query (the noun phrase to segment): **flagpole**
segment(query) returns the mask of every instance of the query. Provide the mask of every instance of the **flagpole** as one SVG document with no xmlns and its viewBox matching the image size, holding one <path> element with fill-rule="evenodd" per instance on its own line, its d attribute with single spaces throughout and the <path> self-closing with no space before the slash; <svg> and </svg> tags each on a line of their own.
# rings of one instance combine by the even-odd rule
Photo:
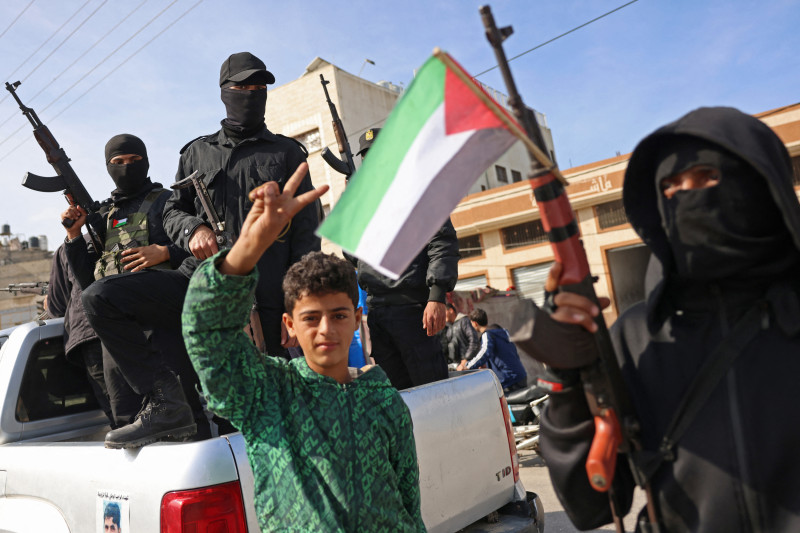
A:
<svg viewBox="0 0 800 533">
<path fill-rule="evenodd" d="M 557 167 L 550 159 L 529 137 L 516 121 L 509 116 L 504 108 L 477 86 L 474 80 L 460 68 L 447 53 L 436 47 L 432 53 L 463 82 L 467 85 L 470 89 L 503 123 L 526 147 L 540 165 L 553 174 L 565 187 L 568 183 Z"/>
</svg>

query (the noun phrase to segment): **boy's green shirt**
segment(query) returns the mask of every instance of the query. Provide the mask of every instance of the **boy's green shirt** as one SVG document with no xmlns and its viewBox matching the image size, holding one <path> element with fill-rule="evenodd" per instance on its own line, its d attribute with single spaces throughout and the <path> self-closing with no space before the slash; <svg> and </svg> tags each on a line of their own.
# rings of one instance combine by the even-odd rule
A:
<svg viewBox="0 0 800 533">
<path fill-rule="evenodd" d="M 220 254 L 202 263 L 191 279 L 183 310 L 183 332 L 187 350 L 202 383 L 211 410 L 227 419 L 242 432 L 255 479 L 255 504 L 261 531 L 370 532 L 426 531 L 420 513 L 419 473 L 409 410 L 382 370 L 375 366 L 346 385 L 312 371 L 302 358 L 290 362 L 260 355 L 243 332 L 257 281 L 257 271 L 245 277 L 221 275 L 215 266 Z"/>
</svg>

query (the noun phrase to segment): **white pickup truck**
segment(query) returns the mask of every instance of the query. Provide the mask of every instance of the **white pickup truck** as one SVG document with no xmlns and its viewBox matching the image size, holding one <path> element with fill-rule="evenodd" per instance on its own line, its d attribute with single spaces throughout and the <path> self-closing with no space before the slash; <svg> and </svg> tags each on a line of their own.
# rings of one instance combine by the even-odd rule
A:
<svg viewBox="0 0 800 533">
<path fill-rule="evenodd" d="M 99 410 L 82 370 L 67 363 L 63 354 L 62 319 L 28 323 L 0 333 L 0 533 L 85 533 L 104 532 L 104 509 L 119 511 L 121 533 L 182 532 L 210 533 L 259 531 L 253 501 L 253 476 L 239 432 L 198 442 L 152 444 L 136 450 L 113 450 L 104 448 L 103 439 L 108 427 L 104 414 Z M 402 392 L 412 414 L 419 463 L 423 519 L 430 532 L 544 532 L 544 514 L 537 494 L 526 492 L 518 476 L 518 461 L 503 392 L 497 379 L 491 371 L 477 371 Z"/>
</svg>

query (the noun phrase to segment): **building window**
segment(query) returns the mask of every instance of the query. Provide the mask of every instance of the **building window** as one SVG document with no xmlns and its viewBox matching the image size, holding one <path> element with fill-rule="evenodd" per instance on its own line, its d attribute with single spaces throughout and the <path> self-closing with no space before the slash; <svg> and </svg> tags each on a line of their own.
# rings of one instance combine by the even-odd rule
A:
<svg viewBox="0 0 800 533">
<path fill-rule="evenodd" d="M 319 130 L 320 129 L 316 128 L 294 137 L 294 138 L 303 144 L 306 148 L 309 153 L 320 150 L 321 148 L 321 139 Z"/>
<path fill-rule="evenodd" d="M 472 257 L 481 256 L 483 252 L 480 236 L 480 234 L 474 235 L 458 239 L 459 252 L 461 259 L 464 259 Z"/>
<path fill-rule="evenodd" d="M 485 275 L 476 276 L 467 278 L 459 279 L 456 284 L 454 290 L 457 291 L 467 291 L 484 288 L 488 286 L 487 279 Z"/>
<path fill-rule="evenodd" d="M 512 183 L 520 182 L 522 179 L 521 172 L 512 169 L 511 171 Z"/>
<path fill-rule="evenodd" d="M 793 177 L 793 185 L 796 187 L 800 186 L 800 156 L 792 157 Z"/>
<path fill-rule="evenodd" d="M 544 302 L 544 285 L 553 262 L 548 262 L 517 268 L 512 270 L 512 276 L 515 287 L 521 296 L 533 300 L 538 306 L 542 306 Z"/>
<path fill-rule="evenodd" d="M 627 224 L 628 222 L 624 209 L 622 199 L 596 205 L 595 207 L 595 211 L 598 221 L 599 228 L 603 230 L 622 225 Z"/>
<path fill-rule="evenodd" d="M 500 182 L 504 183 L 508 183 L 507 171 L 506 171 L 505 167 L 503 167 L 499 165 L 495 165 L 495 169 L 497 181 Z"/>
<path fill-rule="evenodd" d="M 532 221 L 504 228 L 502 230 L 503 241 L 505 249 L 511 249 L 536 244 L 545 243 L 548 241 L 547 236 L 541 221 L 537 219 Z"/>
</svg>

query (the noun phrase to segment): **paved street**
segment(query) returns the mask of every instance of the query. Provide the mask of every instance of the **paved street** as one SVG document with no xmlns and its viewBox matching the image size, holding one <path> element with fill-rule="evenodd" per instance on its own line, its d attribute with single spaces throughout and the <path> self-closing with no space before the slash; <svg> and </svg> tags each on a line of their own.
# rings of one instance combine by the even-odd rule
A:
<svg viewBox="0 0 800 533">
<path fill-rule="evenodd" d="M 520 455 L 520 475 L 526 490 L 536 492 L 539 496 L 545 511 L 545 533 L 573 533 L 578 531 L 571 523 L 553 490 L 547 469 L 539 456 L 524 450 Z M 633 532 L 635 527 L 635 517 L 639 510 L 645 503 L 643 493 L 637 492 L 634 497 L 632 510 L 624 521 L 626 531 Z M 591 530 L 600 532 L 615 531 L 614 526 L 610 524 L 599 529 Z"/>
</svg>

